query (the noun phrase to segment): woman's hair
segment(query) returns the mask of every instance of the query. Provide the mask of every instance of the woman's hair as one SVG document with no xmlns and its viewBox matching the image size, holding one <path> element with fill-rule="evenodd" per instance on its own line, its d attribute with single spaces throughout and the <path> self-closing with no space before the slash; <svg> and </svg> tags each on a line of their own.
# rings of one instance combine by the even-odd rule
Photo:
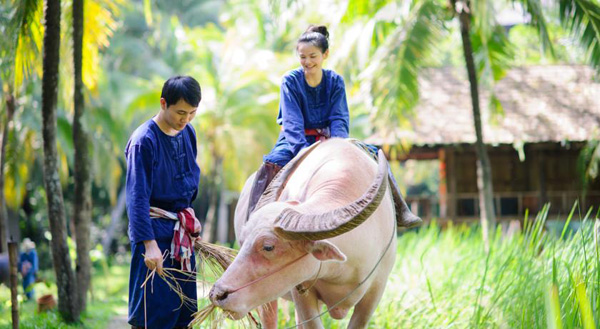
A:
<svg viewBox="0 0 600 329">
<path fill-rule="evenodd" d="M 201 89 L 199 83 L 193 78 L 189 76 L 175 76 L 168 79 L 164 84 L 162 89 L 161 98 L 165 99 L 167 107 L 176 103 L 182 99 L 190 105 L 196 107 L 199 105 L 201 98 Z"/>
<path fill-rule="evenodd" d="M 320 49 L 322 53 L 325 53 L 329 47 L 328 43 L 329 33 L 325 25 L 320 25 L 318 26 L 314 25 L 310 25 L 304 33 L 299 37 L 297 44 L 304 43 L 309 43 L 316 47 Z"/>
</svg>

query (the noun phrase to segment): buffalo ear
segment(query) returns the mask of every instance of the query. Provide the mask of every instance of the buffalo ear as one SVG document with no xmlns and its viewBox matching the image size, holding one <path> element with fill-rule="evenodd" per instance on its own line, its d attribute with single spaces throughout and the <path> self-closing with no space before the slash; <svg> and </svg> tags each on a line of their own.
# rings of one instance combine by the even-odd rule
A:
<svg viewBox="0 0 600 329">
<path fill-rule="evenodd" d="M 320 240 L 318 241 L 310 241 L 306 243 L 305 247 L 307 252 L 313 255 L 317 259 L 321 261 L 334 261 L 343 262 L 347 259 L 346 255 L 339 250 L 335 245 L 325 240 Z"/>
</svg>

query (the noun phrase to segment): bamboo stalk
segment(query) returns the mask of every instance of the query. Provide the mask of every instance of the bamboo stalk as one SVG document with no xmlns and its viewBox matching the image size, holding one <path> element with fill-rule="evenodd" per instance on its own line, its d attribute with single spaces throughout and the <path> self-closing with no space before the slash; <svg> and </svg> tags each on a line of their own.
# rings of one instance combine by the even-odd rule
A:
<svg viewBox="0 0 600 329">
<path fill-rule="evenodd" d="M 18 259 L 18 250 L 17 243 L 11 240 L 8 244 L 9 255 L 10 281 L 12 318 L 12 329 L 19 329 L 19 315 L 17 293 L 17 289 L 18 279 L 17 275 L 18 271 L 17 267 Z"/>
</svg>

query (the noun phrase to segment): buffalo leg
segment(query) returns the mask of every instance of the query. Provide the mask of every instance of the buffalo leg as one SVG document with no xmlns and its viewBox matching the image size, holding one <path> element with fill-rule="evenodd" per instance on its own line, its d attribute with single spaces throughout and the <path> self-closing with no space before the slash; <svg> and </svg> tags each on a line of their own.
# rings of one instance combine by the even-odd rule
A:
<svg viewBox="0 0 600 329">
<path fill-rule="evenodd" d="M 374 284 L 355 307 L 347 329 L 360 329 L 367 328 L 369 320 L 372 316 L 382 296 L 385 289 L 385 284 Z"/>
<path fill-rule="evenodd" d="M 319 303 L 314 289 L 309 290 L 306 294 L 301 294 L 294 289 L 292 292 L 292 297 L 295 305 L 296 317 L 296 323 L 297 325 L 309 319 L 317 317 L 313 320 L 298 326 L 299 329 L 322 329 L 324 328 L 320 319 L 318 316 L 319 314 Z"/>
<path fill-rule="evenodd" d="M 277 299 L 274 300 L 259 307 L 258 310 L 259 315 L 262 327 L 262 328 L 267 329 L 277 329 L 278 311 L 278 303 Z"/>
</svg>

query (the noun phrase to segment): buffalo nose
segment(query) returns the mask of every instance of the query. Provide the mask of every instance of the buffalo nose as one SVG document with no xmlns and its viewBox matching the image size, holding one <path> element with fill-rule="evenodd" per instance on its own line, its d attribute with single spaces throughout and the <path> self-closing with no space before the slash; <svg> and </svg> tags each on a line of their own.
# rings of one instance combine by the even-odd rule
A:
<svg viewBox="0 0 600 329">
<path fill-rule="evenodd" d="M 213 286 L 210 292 L 209 296 L 213 304 L 217 305 L 228 297 L 229 293 L 230 292 L 226 290 L 221 288 L 220 287 L 215 285 L 216 286 Z"/>
</svg>

